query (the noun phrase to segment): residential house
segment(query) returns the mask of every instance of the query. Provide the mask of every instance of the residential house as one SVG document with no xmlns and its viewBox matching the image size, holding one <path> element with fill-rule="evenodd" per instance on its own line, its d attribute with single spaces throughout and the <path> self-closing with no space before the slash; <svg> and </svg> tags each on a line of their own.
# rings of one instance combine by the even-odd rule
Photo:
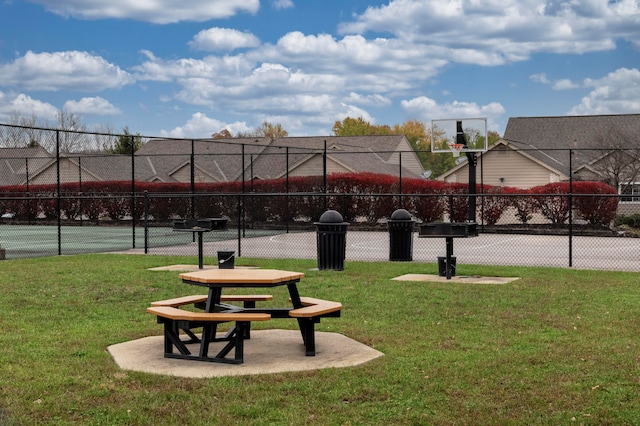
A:
<svg viewBox="0 0 640 426">
<path fill-rule="evenodd" d="M 209 140 L 150 140 L 135 154 L 138 159 L 143 158 L 151 165 L 154 172 L 154 180 L 190 182 L 191 154 L 193 147 L 195 178 L 196 182 L 221 182 L 257 179 L 275 179 L 287 176 L 299 176 L 322 175 L 325 169 L 327 174 L 369 172 L 408 177 L 420 177 L 424 170 L 417 156 L 404 135 L 381 135 L 383 136 L 321 137 L 250 138 L 213 139 Z"/>
<path fill-rule="evenodd" d="M 226 182 L 257 179 L 274 179 L 289 176 L 322 175 L 325 169 L 328 174 L 370 172 L 417 178 L 425 171 L 405 135 L 386 135 L 381 136 L 325 137 L 250 138 L 180 140 L 166 139 L 152 139 L 136 152 L 134 156 L 97 153 L 62 154 L 58 165 L 55 157 L 42 148 L 4 148 L 0 150 L 0 185 L 55 184 L 60 170 L 60 183 L 78 182 L 130 180 L 132 175 L 132 159 L 135 164 L 135 177 L 136 181 L 159 182 L 191 182 L 191 166 L 193 154 L 193 177 L 195 182 Z"/>
<path fill-rule="evenodd" d="M 629 183 L 638 187 L 639 183 L 634 183 L 636 179 L 640 180 L 637 152 L 640 148 L 640 114 L 621 115 L 573 116 L 549 117 L 518 117 L 509 119 L 503 138 L 493 145 L 484 153 L 478 155 L 477 180 L 489 185 L 498 185 L 522 188 L 527 188 L 554 182 L 569 181 L 571 173 L 574 180 L 593 180 L 602 181 L 614 186 Z M 468 162 L 463 162 L 437 178 L 449 182 L 468 182 Z"/>
</svg>

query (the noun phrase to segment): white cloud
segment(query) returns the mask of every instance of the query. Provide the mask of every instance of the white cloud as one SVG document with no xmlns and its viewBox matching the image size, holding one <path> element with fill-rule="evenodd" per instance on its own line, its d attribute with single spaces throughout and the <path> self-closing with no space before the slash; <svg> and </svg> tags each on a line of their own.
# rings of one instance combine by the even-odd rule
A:
<svg viewBox="0 0 640 426">
<path fill-rule="evenodd" d="M 402 107 L 412 116 L 417 117 L 425 121 L 429 121 L 434 119 L 455 118 L 470 118 L 487 117 L 490 123 L 506 112 L 504 108 L 499 102 L 492 102 L 483 106 L 472 102 L 461 102 L 455 101 L 451 103 L 439 104 L 433 99 L 423 96 L 401 101 Z"/>
<path fill-rule="evenodd" d="M 276 9 L 282 9 L 293 8 L 294 4 L 292 0 L 272 0 L 271 3 L 272 3 L 272 7 Z"/>
<path fill-rule="evenodd" d="M 538 74 L 534 74 L 529 77 L 531 81 L 543 84 L 550 84 L 550 82 L 545 73 L 540 73 Z"/>
<path fill-rule="evenodd" d="M 193 115 L 184 126 L 179 126 L 169 131 L 163 130 L 160 133 L 162 137 L 185 138 L 189 137 L 198 138 L 204 138 L 211 137 L 212 134 L 219 132 L 225 129 L 229 130 L 233 135 L 239 132 L 246 132 L 250 130 L 248 126 L 243 122 L 225 123 L 216 119 L 210 118 L 205 114 L 198 112 Z"/>
<path fill-rule="evenodd" d="M 63 109 L 72 113 L 98 115 L 117 115 L 122 114 L 120 110 L 102 97 L 85 97 L 78 101 L 70 100 L 64 104 Z"/>
<path fill-rule="evenodd" d="M 230 51 L 235 49 L 251 47 L 256 47 L 260 45 L 260 40 L 254 35 L 248 32 L 244 32 L 232 29 L 216 27 L 201 31 L 187 44 L 194 49 L 205 51 L 219 51 L 223 50 Z"/>
<path fill-rule="evenodd" d="M 555 90 L 567 90 L 579 88 L 580 86 L 569 79 L 561 79 L 553 83 L 552 88 Z"/>
<path fill-rule="evenodd" d="M 34 116 L 40 119 L 46 120 L 51 119 L 56 119 L 58 111 L 56 107 L 48 103 L 34 99 L 27 95 L 22 93 L 15 96 L 11 96 L 0 92 L 0 117 L 2 117 L 6 120 L 10 116 L 16 113 L 22 116 Z"/>
<path fill-rule="evenodd" d="M 345 102 L 371 106 L 387 106 L 392 104 L 392 100 L 387 97 L 381 95 L 375 94 L 363 94 L 351 92 L 345 100 Z"/>
<path fill-rule="evenodd" d="M 259 10 L 260 0 L 189 0 L 187 5 L 182 1 L 168 0 L 111 0 L 107 1 L 99 0 L 29 0 L 29 1 L 42 4 L 48 11 L 67 17 L 78 17 L 86 19 L 105 19 L 109 18 L 124 19 L 130 19 L 161 24 L 174 23 L 184 21 L 191 21 L 202 22 L 214 19 L 222 19 L 231 17 L 239 13 L 246 12 L 254 14 Z"/>
<path fill-rule="evenodd" d="M 29 50 L 25 55 L 5 65 L 0 65 L 0 81 L 5 85 L 12 85 L 32 90 L 56 91 L 61 90 L 88 91 L 94 92 L 109 89 L 118 89 L 126 85 L 133 83 L 134 79 L 129 73 L 108 62 L 102 57 L 79 51 L 70 51 L 47 53 L 35 53 Z"/>
<path fill-rule="evenodd" d="M 550 80 L 545 73 L 540 73 L 538 74 L 534 74 L 529 77 L 530 80 L 534 82 L 551 86 L 553 90 L 567 90 L 574 89 L 580 87 L 580 85 L 573 82 L 569 79 L 561 79 L 554 81 Z"/>
<path fill-rule="evenodd" d="M 343 121 L 346 117 L 355 118 L 361 118 L 366 121 L 372 124 L 375 124 L 375 120 L 367 111 L 360 108 L 356 106 L 347 104 L 341 104 L 343 110 L 338 112 L 336 116 L 336 121 Z"/>
<path fill-rule="evenodd" d="M 621 113 L 637 113 L 640 109 L 640 71 L 635 68 L 633 69 L 621 68 L 599 79 L 586 79 L 583 84 L 593 89 L 587 96 L 583 97 L 580 103 L 572 108 L 569 112 L 570 115 L 587 115 Z"/>
<path fill-rule="evenodd" d="M 369 8 L 351 22 L 343 23 L 340 27 L 341 34 L 390 33 L 395 37 L 406 42 L 442 48 L 437 57 L 457 62 L 484 65 L 496 65 L 528 59 L 535 52 L 580 53 L 614 49 L 616 39 L 626 39 L 635 43 L 640 43 L 640 33 L 629 29 L 637 28 L 640 23 L 637 0 L 623 0 L 619 2 L 594 1 L 590 2 L 581 1 L 540 4 L 539 0 L 489 0 L 480 2 L 476 0 L 392 0 L 388 4 Z"/>
</svg>

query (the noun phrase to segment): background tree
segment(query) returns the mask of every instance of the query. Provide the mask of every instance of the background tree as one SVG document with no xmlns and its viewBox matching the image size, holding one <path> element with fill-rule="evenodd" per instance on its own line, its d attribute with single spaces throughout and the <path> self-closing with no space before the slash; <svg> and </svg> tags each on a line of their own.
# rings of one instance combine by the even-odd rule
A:
<svg viewBox="0 0 640 426">
<path fill-rule="evenodd" d="M 351 136 L 374 135 L 380 135 L 393 134 L 393 130 L 387 125 L 372 125 L 361 117 L 356 118 L 346 117 L 342 122 L 336 121 L 332 130 L 335 136 Z"/>
<path fill-rule="evenodd" d="M 82 151 L 83 149 L 83 141 L 85 138 L 86 126 L 82 121 L 82 115 L 68 111 L 63 108 L 57 112 L 57 129 L 61 130 L 59 140 L 60 144 L 59 148 L 60 152 L 67 153 Z M 51 151 L 52 153 L 55 148 L 56 141 L 47 141 L 48 146 L 49 145 L 53 144 L 53 147 L 45 147 Z"/>
<path fill-rule="evenodd" d="M 288 132 L 283 128 L 281 124 L 274 124 L 264 121 L 261 126 L 258 127 L 255 131 L 255 136 L 262 137 L 267 137 L 273 139 L 284 137 L 288 137 Z"/>
<path fill-rule="evenodd" d="M 114 154 L 130 154 L 136 151 L 144 145 L 144 142 L 139 132 L 134 135 L 130 133 L 128 126 L 123 127 L 123 134 L 119 136 L 116 140 L 114 145 L 110 152 Z"/>
<path fill-rule="evenodd" d="M 217 139 L 222 139 L 231 138 L 233 137 L 229 130 L 228 129 L 224 129 L 219 132 L 212 134 L 212 138 Z"/>
<path fill-rule="evenodd" d="M 0 136 L 0 146 L 10 148 L 36 147 L 40 145 L 40 141 L 42 136 L 42 132 L 38 127 L 37 118 L 34 113 L 29 116 L 22 116 L 19 112 L 15 111 L 10 114 L 8 124 L 9 124 L 17 127 L 3 127 L 0 131 L 2 132 Z"/>
<path fill-rule="evenodd" d="M 640 176 L 640 149 L 637 142 L 637 135 L 613 128 L 602 132 L 593 140 L 598 149 L 590 150 L 585 150 L 584 153 L 592 158 L 588 167 L 601 176 L 604 182 L 616 189 L 620 186 L 623 193 L 630 193 L 633 184 L 639 180 Z M 576 154 L 582 155 L 579 150 Z"/>
<path fill-rule="evenodd" d="M 288 131 L 283 128 L 281 124 L 274 124 L 264 121 L 261 125 L 254 130 L 249 132 L 238 132 L 236 137 L 242 138 L 246 138 L 257 137 L 257 138 L 266 137 L 273 139 L 281 138 L 288 136 Z"/>
</svg>

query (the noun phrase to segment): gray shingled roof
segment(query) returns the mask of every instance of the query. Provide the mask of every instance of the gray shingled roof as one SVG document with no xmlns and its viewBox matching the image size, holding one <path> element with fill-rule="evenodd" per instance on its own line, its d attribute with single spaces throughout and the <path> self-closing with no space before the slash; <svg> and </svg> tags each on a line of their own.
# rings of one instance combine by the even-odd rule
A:
<svg viewBox="0 0 640 426">
<path fill-rule="evenodd" d="M 572 164 L 574 170 L 602 155 L 607 148 L 620 148 L 618 141 L 610 140 L 625 134 L 625 138 L 636 143 L 631 148 L 640 148 L 640 114 L 620 115 L 563 116 L 557 117 L 515 117 L 509 119 L 503 138 L 512 146 L 523 150 L 546 164 L 569 175 L 569 149 L 575 149 Z"/>
<path fill-rule="evenodd" d="M 41 147 L 35 147 L 31 148 L 0 148 L 0 186 L 11 185 L 18 185 L 23 184 L 26 180 L 27 172 L 31 175 L 33 175 L 53 162 L 53 159 L 47 151 Z"/>
<path fill-rule="evenodd" d="M 315 155 L 322 155 L 326 141 L 329 158 L 356 172 L 372 172 L 398 175 L 399 166 L 389 162 L 392 156 L 404 139 L 404 135 L 382 135 L 380 136 L 362 136 L 342 137 L 332 136 L 271 138 L 242 138 L 194 140 L 195 165 L 219 181 L 233 181 L 241 179 L 242 169 L 242 146 L 244 145 L 245 176 L 252 175 L 261 179 L 279 178 L 285 175 L 287 148 L 289 157 L 289 168 L 308 160 Z M 166 181 L 174 180 L 169 176 L 172 171 L 190 162 L 191 140 L 158 140 L 148 141 L 135 155 L 147 159 L 153 166 L 159 177 Z M 403 177 L 418 177 L 413 173 L 403 169 Z"/>
</svg>

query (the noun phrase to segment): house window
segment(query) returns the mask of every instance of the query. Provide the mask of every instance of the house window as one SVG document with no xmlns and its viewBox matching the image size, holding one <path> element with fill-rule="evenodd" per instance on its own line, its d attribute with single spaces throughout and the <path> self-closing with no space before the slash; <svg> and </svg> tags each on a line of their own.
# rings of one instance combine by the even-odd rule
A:
<svg viewBox="0 0 640 426">
<path fill-rule="evenodd" d="M 618 192 L 621 196 L 620 201 L 623 202 L 640 202 L 640 182 L 632 182 L 634 183 L 623 184 L 619 184 Z"/>
</svg>

